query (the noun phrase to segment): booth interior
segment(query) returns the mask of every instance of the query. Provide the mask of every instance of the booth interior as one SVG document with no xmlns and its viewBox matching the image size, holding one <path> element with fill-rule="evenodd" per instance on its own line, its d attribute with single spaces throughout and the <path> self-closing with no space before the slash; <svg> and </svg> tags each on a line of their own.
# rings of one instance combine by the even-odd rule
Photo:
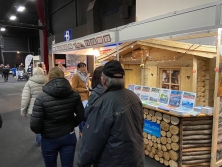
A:
<svg viewBox="0 0 222 167">
<path fill-rule="evenodd" d="M 219 48 L 215 45 L 203 45 L 199 43 L 189 43 L 160 39 L 150 39 L 124 43 L 118 47 L 119 59 L 125 71 L 125 87 L 135 92 L 140 98 L 143 104 L 144 110 L 144 151 L 145 155 L 167 166 L 175 167 L 179 166 L 183 167 L 200 166 L 210 166 L 215 167 L 216 164 L 212 165 L 212 155 L 218 162 L 222 157 L 222 133 L 220 129 L 222 122 L 219 116 L 219 109 L 220 103 L 218 99 L 217 91 L 220 90 L 218 87 L 220 72 L 218 67 L 219 63 Z M 112 50 L 98 57 L 97 58 L 97 63 L 117 59 L 117 48 Z M 218 39 L 214 36 L 216 43 Z"/>
</svg>

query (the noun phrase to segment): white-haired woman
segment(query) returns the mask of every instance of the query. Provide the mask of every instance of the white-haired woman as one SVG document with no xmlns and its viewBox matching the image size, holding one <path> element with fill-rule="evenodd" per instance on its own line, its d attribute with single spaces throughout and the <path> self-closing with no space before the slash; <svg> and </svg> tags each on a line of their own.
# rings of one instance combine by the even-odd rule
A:
<svg viewBox="0 0 222 167">
<path fill-rule="evenodd" d="M 22 92 L 21 103 L 21 115 L 27 117 L 32 114 L 33 106 L 36 98 L 41 92 L 42 94 L 42 86 L 44 86 L 47 81 L 47 77 L 44 74 L 43 68 L 37 67 L 33 69 L 33 76 L 29 78 L 29 80 L 25 85 Z M 36 136 L 36 145 L 40 146 L 39 145 L 41 144 L 41 136 L 42 135 L 38 134 Z"/>
</svg>

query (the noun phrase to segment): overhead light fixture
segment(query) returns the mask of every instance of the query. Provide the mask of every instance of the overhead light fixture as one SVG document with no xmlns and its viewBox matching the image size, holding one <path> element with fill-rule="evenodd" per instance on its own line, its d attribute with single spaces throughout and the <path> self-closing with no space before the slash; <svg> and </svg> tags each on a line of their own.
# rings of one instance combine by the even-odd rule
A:
<svg viewBox="0 0 222 167">
<path fill-rule="evenodd" d="M 18 54 L 21 52 L 17 51 Z"/>
<path fill-rule="evenodd" d="M 131 48 L 135 47 L 133 46 L 132 44 Z"/>
<path fill-rule="evenodd" d="M 6 29 L 5 28 L 1 28 L 1 31 L 5 31 Z"/>
<path fill-rule="evenodd" d="M 10 20 L 15 20 L 16 18 L 16 16 L 12 15 L 11 17 L 10 15 Z"/>
<path fill-rule="evenodd" d="M 17 9 L 17 11 L 22 12 L 24 11 L 25 7 L 23 6 L 19 6 Z"/>
</svg>

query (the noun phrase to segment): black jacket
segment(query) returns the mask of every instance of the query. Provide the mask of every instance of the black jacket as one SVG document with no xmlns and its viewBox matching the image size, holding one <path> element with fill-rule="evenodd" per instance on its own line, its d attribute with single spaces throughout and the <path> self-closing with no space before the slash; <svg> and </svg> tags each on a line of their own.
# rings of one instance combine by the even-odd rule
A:
<svg viewBox="0 0 222 167">
<path fill-rule="evenodd" d="M 10 69 L 8 68 L 10 67 L 4 67 L 3 70 L 3 74 L 9 74 Z"/>
<path fill-rule="evenodd" d="M 131 91 L 124 88 L 119 90 L 111 89 L 104 92 L 104 94 L 99 97 L 91 107 L 91 112 L 85 125 L 83 131 L 82 144 L 81 149 L 78 156 L 77 164 L 81 167 L 90 167 L 93 163 L 95 167 L 144 167 L 144 157 L 145 159 L 144 151 L 143 134 L 142 136 L 144 120 L 143 115 L 143 110 L 141 102 L 137 95 Z"/>
<path fill-rule="evenodd" d="M 88 116 L 90 113 L 90 107 L 95 101 L 104 91 L 104 89 L 102 85 L 100 84 L 99 83 L 96 87 L 91 90 L 91 93 L 89 98 L 88 103 L 85 108 L 85 117 L 84 115 L 85 121 L 86 121 L 88 117 Z"/>
<path fill-rule="evenodd" d="M 0 128 L 1 128 L 3 123 L 1 115 L 0 116 Z"/>
<path fill-rule="evenodd" d="M 55 138 L 60 137 L 74 131 L 74 128 L 83 120 L 84 114 L 84 109 L 79 95 L 77 92 L 73 91 L 67 79 L 63 78 L 56 78 L 48 82 L 43 88 L 43 93 L 37 96 L 34 105 L 30 125 L 33 132 L 42 134 L 43 138 Z M 74 112 L 75 114 L 77 116 L 74 116 Z"/>
</svg>

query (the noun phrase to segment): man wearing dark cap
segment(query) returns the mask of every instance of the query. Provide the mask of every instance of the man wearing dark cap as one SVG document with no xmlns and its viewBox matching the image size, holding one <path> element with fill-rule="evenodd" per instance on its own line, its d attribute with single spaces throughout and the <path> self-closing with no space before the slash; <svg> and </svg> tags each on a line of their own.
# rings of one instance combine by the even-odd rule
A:
<svg viewBox="0 0 222 167">
<path fill-rule="evenodd" d="M 101 77 L 101 81 L 106 91 L 90 106 L 89 105 L 91 111 L 89 115 L 85 126 L 83 130 L 82 145 L 78 157 L 77 163 L 79 167 L 91 167 L 92 163 L 96 167 L 144 167 L 144 148 L 142 131 L 143 133 L 143 111 L 140 99 L 131 91 L 124 88 L 124 71 L 120 63 L 114 59 L 105 64 Z"/>
</svg>

